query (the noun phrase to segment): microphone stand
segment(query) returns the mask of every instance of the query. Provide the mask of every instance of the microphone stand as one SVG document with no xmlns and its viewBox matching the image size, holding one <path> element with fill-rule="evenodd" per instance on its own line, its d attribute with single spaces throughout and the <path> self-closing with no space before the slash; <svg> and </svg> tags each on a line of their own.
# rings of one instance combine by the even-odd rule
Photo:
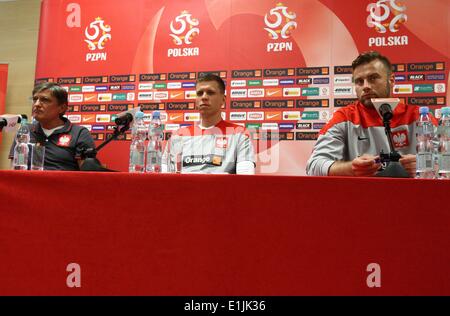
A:
<svg viewBox="0 0 450 316">
<path fill-rule="evenodd" d="M 100 162 L 96 157 L 97 153 L 110 142 L 117 139 L 119 135 L 124 134 L 130 127 L 130 122 L 127 122 L 126 124 L 114 127 L 114 131 L 111 137 L 107 139 L 103 142 L 96 148 L 84 148 L 81 156 L 84 161 L 80 169 L 82 171 L 87 171 L 108 172 L 115 172 L 115 170 L 111 170 L 106 168 L 102 166 Z"/>
<path fill-rule="evenodd" d="M 387 161 L 387 165 L 385 169 L 377 174 L 376 176 L 381 177 L 406 178 L 410 177 L 408 173 L 404 168 L 399 161 L 401 156 L 395 149 L 392 138 L 390 123 L 390 119 L 392 118 L 392 113 L 385 113 L 383 116 L 383 124 L 385 128 L 385 133 L 388 139 L 390 149 L 390 153 L 386 154 L 381 151 L 380 154 L 381 161 Z"/>
</svg>

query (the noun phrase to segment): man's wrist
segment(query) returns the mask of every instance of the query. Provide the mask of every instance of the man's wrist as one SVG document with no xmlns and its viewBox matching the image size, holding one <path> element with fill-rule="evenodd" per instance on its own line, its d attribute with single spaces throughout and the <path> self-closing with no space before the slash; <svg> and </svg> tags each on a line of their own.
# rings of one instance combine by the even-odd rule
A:
<svg viewBox="0 0 450 316">
<path fill-rule="evenodd" d="M 352 163 L 351 161 L 335 161 L 330 167 L 328 173 L 329 176 L 353 176 Z"/>
</svg>

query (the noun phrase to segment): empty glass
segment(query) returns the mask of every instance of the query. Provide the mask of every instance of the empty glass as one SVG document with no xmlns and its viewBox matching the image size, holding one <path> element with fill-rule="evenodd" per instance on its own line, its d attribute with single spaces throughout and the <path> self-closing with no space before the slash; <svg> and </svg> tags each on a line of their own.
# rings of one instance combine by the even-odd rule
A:
<svg viewBox="0 0 450 316">
<path fill-rule="evenodd" d="M 38 143 L 32 145 L 31 164 L 31 170 L 38 170 L 42 171 L 44 169 L 45 151 L 45 147 Z"/>
<path fill-rule="evenodd" d="M 172 135 L 170 139 L 167 142 L 167 158 L 166 156 L 167 162 L 167 172 L 170 173 L 181 173 L 182 165 L 182 137 L 177 135 Z"/>
</svg>

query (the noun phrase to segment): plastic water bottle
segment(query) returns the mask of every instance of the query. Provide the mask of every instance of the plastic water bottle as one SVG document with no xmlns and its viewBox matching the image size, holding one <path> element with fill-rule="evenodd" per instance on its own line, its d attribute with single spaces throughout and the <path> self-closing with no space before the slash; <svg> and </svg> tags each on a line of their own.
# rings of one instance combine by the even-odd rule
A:
<svg viewBox="0 0 450 316">
<path fill-rule="evenodd" d="M 416 146 L 416 178 L 427 179 L 433 179 L 435 175 L 434 167 L 433 150 L 434 126 L 431 120 L 428 107 L 420 107 L 419 111 L 420 117 L 416 124 L 417 129 L 416 130 L 417 145 Z"/>
<path fill-rule="evenodd" d="M 13 170 L 27 170 L 28 168 L 29 147 L 28 143 L 30 142 L 30 129 L 26 118 L 22 118 L 20 127 L 17 132 L 16 137 L 16 144 L 14 148 L 13 165 Z"/>
<path fill-rule="evenodd" d="M 138 111 L 135 115 L 134 122 L 132 130 L 132 139 L 130 147 L 130 151 L 129 170 L 130 173 L 141 173 L 145 172 L 145 152 L 146 150 L 145 145 L 145 141 L 147 133 L 147 129 L 143 120 L 144 112 Z"/>
<path fill-rule="evenodd" d="M 147 150 L 147 160 L 146 171 L 150 173 L 157 173 L 161 172 L 162 148 L 163 129 L 160 118 L 160 112 L 154 111 L 152 115 L 152 119 L 149 125 L 148 134 L 149 140 Z"/>
<path fill-rule="evenodd" d="M 450 179 L 450 107 L 443 107 L 441 110 L 441 117 L 439 122 L 438 133 L 438 139 L 439 143 L 438 150 L 438 179 Z"/>
</svg>

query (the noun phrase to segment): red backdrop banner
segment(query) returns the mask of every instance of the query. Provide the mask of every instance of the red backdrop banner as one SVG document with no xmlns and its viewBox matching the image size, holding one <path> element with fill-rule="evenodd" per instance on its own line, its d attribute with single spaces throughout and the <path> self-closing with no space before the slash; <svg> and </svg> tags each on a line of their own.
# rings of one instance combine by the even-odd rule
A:
<svg viewBox="0 0 450 316">
<path fill-rule="evenodd" d="M 302 175 L 318 132 L 338 107 L 344 106 L 355 99 L 350 64 L 360 51 L 377 50 L 389 57 L 395 65 L 396 83 L 393 88 L 394 95 L 410 105 L 426 105 L 436 110 L 447 104 L 448 94 L 449 29 L 448 2 L 439 0 L 421 1 L 350 0 L 345 2 L 333 0 L 222 0 L 158 1 L 80 0 L 75 3 L 68 0 L 43 0 L 36 74 L 36 81 L 48 80 L 58 82 L 68 89 L 70 96 L 69 119 L 90 129 L 96 141 L 104 141 L 112 132 L 114 114 L 138 106 L 145 111 L 147 122 L 153 110 L 161 110 L 166 133 L 198 121 L 199 115 L 195 108 L 195 80 L 206 72 L 213 72 L 221 76 L 227 83 L 227 103 L 223 110 L 225 119 L 244 125 L 251 131 L 258 150 L 258 172 Z M 129 141 L 116 141 L 105 147 L 99 157 L 112 168 L 127 171 Z"/>
<path fill-rule="evenodd" d="M 0 115 L 5 113 L 5 105 L 7 86 L 8 66 L 8 64 L 1 64 L 0 62 Z M 0 132 L 0 143 L 1 141 L 2 137 Z"/>
<path fill-rule="evenodd" d="M 4 114 L 5 112 L 5 105 L 7 86 L 8 66 L 8 64 L 0 64 L 0 114 Z"/>
</svg>

